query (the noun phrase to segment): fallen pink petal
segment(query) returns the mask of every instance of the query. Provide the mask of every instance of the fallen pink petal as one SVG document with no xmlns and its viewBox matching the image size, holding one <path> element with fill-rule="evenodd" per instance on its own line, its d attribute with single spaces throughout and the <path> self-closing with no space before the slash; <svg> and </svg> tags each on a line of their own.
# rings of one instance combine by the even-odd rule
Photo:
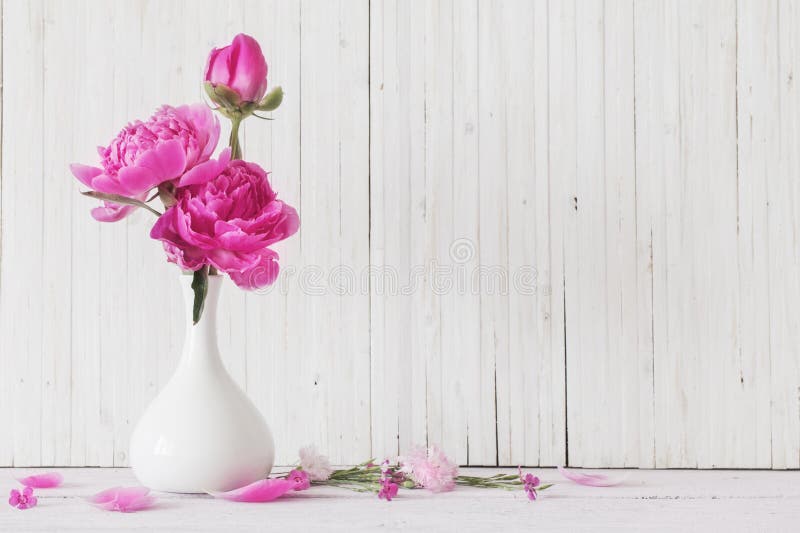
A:
<svg viewBox="0 0 800 533">
<path fill-rule="evenodd" d="M 617 478 L 610 478 L 605 475 L 586 472 L 579 472 L 559 466 L 558 470 L 561 475 L 567 479 L 584 486 L 601 487 L 608 487 L 618 485 L 628 478 L 626 474 Z"/>
<path fill-rule="evenodd" d="M 18 482 L 27 487 L 38 488 L 52 488 L 60 486 L 63 481 L 63 476 L 57 472 L 48 472 L 48 473 L 33 475 L 22 478 L 17 478 Z"/>
<path fill-rule="evenodd" d="M 297 482 L 287 479 L 278 479 L 277 478 L 260 480 L 245 486 L 226 492 L 214 492 L 208 493 L 217 498 L 238 502 L 259 503 L 272 501 L 287 493 L 295 488 Z"/>
<path fill-rule="evenodd" d="M 150 488 L 138 486 L 136 487 L 115 487 L 100 492 L 92 496 L 88 500 L 94 505 L 104 510 L 118 512 L 134 512 L 146 509 L 152 507 L 155 502 L 155 498 L 149 494 Z"/>
</svg>

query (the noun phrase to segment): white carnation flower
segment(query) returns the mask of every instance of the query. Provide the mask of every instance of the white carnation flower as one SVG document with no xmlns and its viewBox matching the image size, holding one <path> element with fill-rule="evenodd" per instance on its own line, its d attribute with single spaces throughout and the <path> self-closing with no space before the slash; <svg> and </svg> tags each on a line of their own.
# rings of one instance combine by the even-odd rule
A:
<svg viewBox="0 0 800 533">
<path fill-rule="evenodd" d="M 299 449 L 300 464 L 302 468 L 308 475 L 312 481 L 324 481 L 328 479 L 332 473 L 333 469 L 327 457 L 319 453 L 314 445 Z"/>
</svg>

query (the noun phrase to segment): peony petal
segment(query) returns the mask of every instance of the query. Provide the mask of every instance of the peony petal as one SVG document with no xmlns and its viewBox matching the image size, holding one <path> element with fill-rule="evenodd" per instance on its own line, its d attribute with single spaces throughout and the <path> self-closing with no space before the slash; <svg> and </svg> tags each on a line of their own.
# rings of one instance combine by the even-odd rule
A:
<svg viewBox="0 0 800 533">
<path fill-rule="evenodd" d="M 57 472 L 47 472 L 49 473 L 33 475 L 23 478 L 16 478 L 23 486 L 30 488 L 51 488 L 60 486 L 63 481 L 63 476 Z"/>
<path fill-rule="evenodd" d="M 92 179 L 103 173 L 102 169 L 95 167 L 75 163 L 70 165 L 70 169 L 73 174 L 80 182 L 89 187 L 92 187 Z"/>
<path fill-rule="evenodd" d="M 150 236 L 152 239 L 161 241 L 168 244 L 175 245 L 175 233 L 172 227 L 172 219 L 174 216 L 174 212 L 171 207 L 160 217 L 156 221 L 150 231 Z"/>
<path fill-rule="evenodd" d="M 247 290 L 255 290 L 272 284 L 277 279 L 279 272 L 278 254 L 272 250 L 265 248 L 260 253 L 260 261 L 253 267 L 241 272 L 229 271 L 227 275 L 241 288 Z"/>
<path fill-rule="evenodd" d="M 131 196 L 132 193 L 123 185 L 118 181 L 117 177 L 113 177 L 106 174 L 101 174 L 92 179 L 90 187 L 94 190 L 100 192 L 114 194 L 119 194 L 125 196 Z"/>
<path fill-rule="evenodd" d="M 280 235 L 280 238 L 275 238 L 270 240 L 269 244 L 285 239 L 295 234 L 298 230 L 300 226 L 300 219 L 295 209 L 291 206 L 279 201 L 275 201 L 281 204 L 282 208 L 282 220 L 274 227 L 273 231 L 276 235 Z"/>
<path fill-rule="evenodd" d="M 159 143 L 156 147 L 143 153 L 136 161 L 136 166 L 141 166 L 152 170 L 158 183 L 174 179 L 178 177 L 184 172 L 186 165 L 186 154 L 180 140 L 176 139 L 171 140 Z"/>
<path fill-rule="evenodd" d="M 118 177 L 119 181 L 125 188 L 138 194 L 144 191 L 148 191 L 159 184 L 161 180 L 158 180 L 153 171 L 150 168 L 135 166 L 125 167 L 119 170 Z"/>
<path fill-rule="evenodd" d="M 155 502 L 155 498 L 149 495 L 150 489 L 146 487 L 116 487 L 102 491 L 88 498 L 89 502 L 100 508 L 108 511 L 123 512 L 133 512 L 145 509 L 151 507 Z"/>
<path fill-rule="evenodd" d="M 218 159 L 219 162 L 226 166 L 228 165 L 231 159 L 231 148 L 229 147 L 225 147 L 220 153 Z"/>
<path fill-rule="evenodd" d="M 123 206 L 108 202 L 104 202 L 104 206 L 92 209 L 91 214 L 94 219 L 101 222 L 115 222 L 124 218 L 132 211 L 137 208 L 133 206 Z"/>
<path fill-rule="evenodd" d="M 232 272 L 243 273 L 251 269 L 258 267 L 261 259 L 258 253 L 240 253 L 228 250 L 218 249 L 207 250 L 206 254 L 209 262 L 219 270 L 228 273 Z"/>
<path fill-rule="evenodd" d="M 558 469 L 559 473 L 564 477 L 580 485 L 596 487 L 608 487 L 620 484 L 629 476 L 627 474 L 614 479 L 602 474 L 586 473 L 578 472 L 559 466 Z"/>
<path fill-rule="evenodd" d="M 213 497 L 239 502 L 268 502 L 276 499 L 293 489 L 295 485 L 294 481 L 273 478 L 260 480 L 240 488 L 231 491 L 218 493 L 212 492 Z"/>
<path fill-rule="evenodd" d="M 219 49 L 215 48 L 210 53 L 206 67 L 205 80 L 213 83 L 214 85 L 219 84 L 229 85 L 230 81 L 228 61 L 230 61 L 231 49 L 230 45 Z"/>
<path fill-rule="evenodd" d="M 236 91 L 245 101 L 259 102 L 266 92 L 268 67 L 259 44 L 254 38 L 245 34 L 239 34 L 234 37 L 231 47 L 231 53 L 229 67 L 229 81 L 228 86 Z"/>
<path fill-rule="evenodd" d="M 163 247 L 167 255 L 167 260 L 174 263 L 184 270 L 191 271 L 195 271 L 201 268 L 205 263 L 205 256 L 195 248 L 189 248 L 185 250 L 175 245 L 168 242 L 163 242 Z"/>
<path fill-rule="evenodd" d="M 141 486 L 136 487 L 114 487 L 97 493 L 89 498 L 89 501 L 96 504 L 103 504 L 115 501 L 120 493 L 122 494 L 124 498 L 137 498 L 145 496 L 149 493 L 149 488 Z"/>
<path fill-rule="evenodd" d="M 199 148 L 199 153 L 190 148 L 193 157 L 187 157 L 187 166 L 190 167 L 202 162 L 206 161 L 210 158 L 217 146 L 220 132 L 220 126 L 219 121 L 215 113 L 204 103 L 198 103 L 196 104 L 185 105 L 175 108 L 175 113 L 181 117 L 185 122 L 192 125 L 198 138 Z"/>
<path fill-rule="evenodd" d="M 181 177 L 178 183 L 178 187 L 184 187 L 198 184 L 205 183 L 217 177 L 224 169 L 226 164 L 216 160 L 209 160 L 199 164 L 188 171 Z"/>
</svg>

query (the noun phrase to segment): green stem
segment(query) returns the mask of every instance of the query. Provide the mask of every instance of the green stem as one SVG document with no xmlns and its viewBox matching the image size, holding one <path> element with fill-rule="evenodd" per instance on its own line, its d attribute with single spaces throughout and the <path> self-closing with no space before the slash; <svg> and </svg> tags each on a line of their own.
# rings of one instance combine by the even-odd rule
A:
<svg viewBox="0 0 800 533">
<path fill-rule="evenodd" d="M 230 137 L 229 141 L 229 145 L 231 148 L 231 159 L 234 160 L 242 159 L 242 152 L 238 134 L 241 121 L 241 117 L 236 117 L 231 119 L 232 125 Z"/>
<path fill-rule="evenodd" d="M 330 479 L 320 484 L 342 488 L 357 492 L 377 492 L 380 488 L 378 483 L 364 483 L 341 481 Z"/>
<path fill-rule="evenodd" d="M 162 214 L 145 203 L 135 198 L 131 198 L 116 194 L 102 193 L 95 191 L 83 191 L 80 193 L 86 196 L 119 204 L 125 205 L 129 205 L 143 208 L 149 211 L 159 218 Z"/>
</svg>

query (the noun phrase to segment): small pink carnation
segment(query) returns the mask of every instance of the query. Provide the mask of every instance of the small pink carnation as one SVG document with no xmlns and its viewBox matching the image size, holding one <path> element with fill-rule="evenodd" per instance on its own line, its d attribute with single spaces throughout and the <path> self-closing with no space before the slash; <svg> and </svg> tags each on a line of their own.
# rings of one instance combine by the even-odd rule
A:
<svg viewBox="0 0 800 533">
<path fill-rule="evenodd" d="M 537 491 L 540 485 L 540 479 L 533 474 L 529 473 L 523 474 L 521 466 L 518 466 L 519 479 L 523 484 L 523 488 L 530 501 L 536 500 L 538 495 Z"/>
<path fill-rule="evenodd" d="M 452 490 L 455 486 L 455 479 L 458 475 L 458 468 L 436 445 L 426 448 L 419 446 L 415 446 L 408 455 L 399 459 L 402 466 L 401 470 L 419 486 L 435 492 L 443 492 Z"/>
<path fill-rule="evenodd" d="M 303 470 L 294 469 L 287 474 L 287 479 L 294 482 L 295 484 L 293 488 L 294 491 L 300 491 L 305 490 L 310 488 L 311 484 L 307 473 Z"/>
<path fill-rule="evenodd" d="M 33 495 L 33 487 L 25 487 L 22 492 L 15 489 L 10 490 L 9 505 L 10 505 L 21 510 L 28 509 L 37 505 L 37 497 Z"/>
<path fill-rule="evenodd" d="M 399 489 L 398 485 L 391 480 L 392 479 L 387 477 L 382 479 L 380 483 L 380 489 L 378 495 L 380 499 L 385 499 L 390 502 L 397 494 Z"/>
<path fill-rule="evenodd" d="M 333 469 L 327 457 L 319 453 L 314 445 L 299 449 L 300 464 L 302 468 L 308 475 L 311 481 L 325 481 L 332 475 Z"/>
</svg>

